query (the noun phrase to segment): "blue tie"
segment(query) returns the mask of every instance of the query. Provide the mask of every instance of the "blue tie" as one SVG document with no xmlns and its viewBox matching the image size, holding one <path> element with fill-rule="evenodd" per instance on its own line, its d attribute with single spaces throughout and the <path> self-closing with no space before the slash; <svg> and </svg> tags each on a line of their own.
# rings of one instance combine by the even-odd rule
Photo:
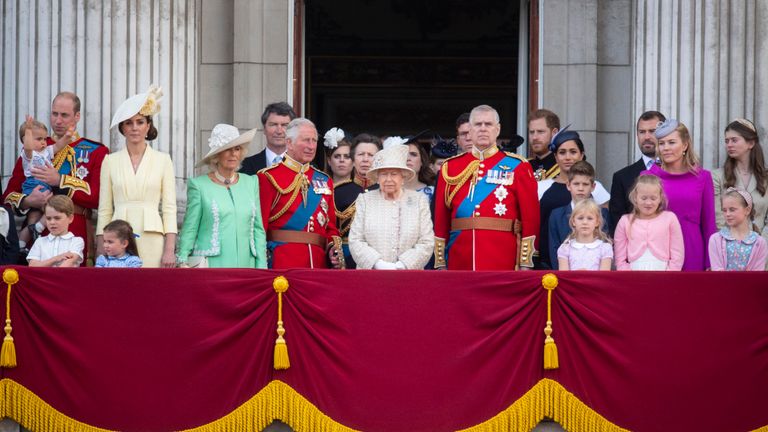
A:
<svg viewBox="0 0 768 432">
<path fill-rule="evenodd" d="M 272 160 L 272 165 L 274 165 L 279 164 L 282 160 L 282 156 L 278 155 Z"/>
</svg>

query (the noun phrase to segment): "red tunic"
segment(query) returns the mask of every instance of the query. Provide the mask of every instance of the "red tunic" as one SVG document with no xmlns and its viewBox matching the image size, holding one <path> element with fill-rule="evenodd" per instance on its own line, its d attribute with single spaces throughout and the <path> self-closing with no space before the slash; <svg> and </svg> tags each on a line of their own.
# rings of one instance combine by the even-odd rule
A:
<svg viewBox="0 0 768 432">
<path fill-rule="evenodd" d="M 88 213 L 98 208 L 100 185 L 100 171 L 103 159 L 109 152 L 108 148 L 100 143 L 86 138 L 78 138 L 68 146 L 55 155 L 53 162 L 61 175 L 60 185 L 54 185 L 54 193 L 68 195 L 81 209 L 89 209 Z M 21 158 L 17 158 L 11 178 L 2 196 L 3 202 L 11 204 L 16 212 L 21 214 L 19 206 L 25 196 L 22 192 L 22 185 L 26 178 L 24 174 Z M 83 238 L 85 243 L 84 257 L 88 256 L 90 242 L 88 224 L 85 214 L 76 211 L 73 222 L 68 229 L 75 235 Z M 55 143 L 50 136 L 47 140 L 49 145 Z"/>
<path fill-rule="evenodd" d="M 269 267 L 277 269 L 290 268 L 328 268 L 329 262 L 327 255 L 328 248 L 338 236 L 333 195 L 333 184 L 327 175 L 313 168 L 308 164 L 302 165 L 286 156 L 282 163 L 262 170 L 258 173 L 262 216 L 268 241 L 267 248 L 270 256 Z M 299 237 L 288 241 L 284 238 L 292 232 L 298 233 Z M 322 245 L 303 240 L 302 236 L 319 240 Z"/>
<path fill-rule="evenodd" d="M 537 246 L 536 236 L 539 231 L 539 210 L 536 181 L 530 164 L 516 154 L 500 152 L 495 146 L 484 151 L 484 158 L 475 150 L 447 160 L 442 167 L 435 194 L 436 267 L 445 267 L 457 270 L 513 270 L 519 265 L 532 268 L 532 258 Z M 522 240 L 518 251 L 518 234 Z"/>
</svg>

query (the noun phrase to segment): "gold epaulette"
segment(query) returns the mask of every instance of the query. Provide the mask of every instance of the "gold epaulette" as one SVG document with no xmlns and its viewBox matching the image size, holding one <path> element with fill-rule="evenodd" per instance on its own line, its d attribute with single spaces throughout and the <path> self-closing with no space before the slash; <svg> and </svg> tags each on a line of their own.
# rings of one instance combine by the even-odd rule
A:
<svg viewBox="0 0 768 432">
<path fill-rule="evenodd" d="M 546 171 L 544 175 L 544 179 L 548 179 L 556 177 L 560 174 L 560 170 L 559 165 L 555 164 Z"/>
<path fill-rule="evenodd" d="M 347 179 L 347 180 L 342 181 L 338 183 L 334 183 L 334 190 L 340 186 L 347 184 L 352 183 L 352 181 L 351 179 Z"/>
<path fill-rule="evenodd" d="M 26 195 L 22 193 L 18 192 L 10 192 L 6 197 L 4 202 L 11 205 L 16 209 L 18 210 L 21 203 L 21 202 Z"/>
<path fill-rule="evenodd" d="M 270 170 L 277 168 L 277 167 L 281 165 L 279 163 L 277 164 L 271 165 L 261 169 L 257 171 L 257 175 L 259 173 L 265 173 Z"/>
<path fill-rule="evenodd" d="M 523 162 L 530 163 L 529 160 L 530 159 L 526 159 L 519 155 L 515 153 L 509 152 L 505 152 L 506 155 L 513 158 L 517 159 Z"/>
<path fill-rule="evenodd" d="M 67 193 L 70 197 L 77 191 L 81 191 L 86 194 L 90 195 L 90 185 L 85 181 L 75 176 L 69 175 L 61 175 L 60 188 L 68 188 L 71 190 Z"/>
</svg>

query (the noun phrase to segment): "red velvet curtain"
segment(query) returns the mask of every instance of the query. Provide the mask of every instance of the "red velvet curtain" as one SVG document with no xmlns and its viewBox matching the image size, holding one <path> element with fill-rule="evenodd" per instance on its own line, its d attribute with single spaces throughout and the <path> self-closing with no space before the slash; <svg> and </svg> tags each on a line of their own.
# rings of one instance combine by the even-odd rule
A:
<svg viewBox="0 0 768 432">
<path fill-rule="evenodd" d="M 613 425 L 637 431 L 749 431 L 768 424 L 768 274 L 585 272 L 560 272 L 552 303 L 553 336 L 559 351 L 559 370 L 544 371 L 542 364 L 547 303 L 539 272 L 318 271 L 302 270 L 282 271 L 195 269 L 19 269 L 20 281 L 12 288 L 11 315 L 18 367 L 2 370 L 2 378 L 18 382 L 62 414 L 91 426 L 124 431 L 163 431 L 197 427 L 226 416 L 274 380 L 283 381 L 338 424 L 366 431 L 450 431 L 480 424 L 508 408 L 545 377 L 554 380 Z M 282 273 L 291 284 L 284 296 L 283 311 L 291 368 L 276 372 L 272 364 L 278 303 L 271 281 Z"/>
</svg>

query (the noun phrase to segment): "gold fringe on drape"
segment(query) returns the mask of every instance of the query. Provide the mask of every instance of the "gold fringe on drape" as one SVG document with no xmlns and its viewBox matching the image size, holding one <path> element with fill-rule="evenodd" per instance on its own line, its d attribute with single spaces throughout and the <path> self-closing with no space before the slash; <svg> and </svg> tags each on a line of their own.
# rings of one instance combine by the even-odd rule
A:
<svg viewBox="0 0 768 432">
<path fill-rule="evenodd" d="M 489 420 L 475 426 L 462 430 L 462 432 L 530 432 L 543 418 L 549 418 L 555 421 L 568 431 L 591 432 L 618 432 L 626 430 L 610 422 L 582 402 L 556 381 L 544 378 L 519 399 L 506 409 Z"/>
</svg>

